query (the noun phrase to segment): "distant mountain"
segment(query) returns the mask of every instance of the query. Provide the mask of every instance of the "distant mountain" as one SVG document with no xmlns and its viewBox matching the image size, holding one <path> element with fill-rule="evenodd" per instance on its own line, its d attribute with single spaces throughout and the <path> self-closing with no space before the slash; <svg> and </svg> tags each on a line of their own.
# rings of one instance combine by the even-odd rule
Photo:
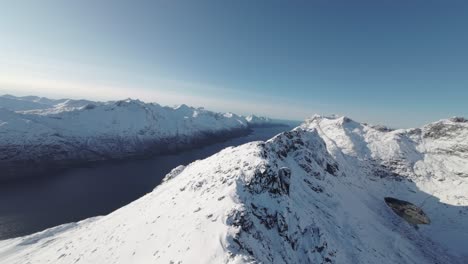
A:
<svg viewBox="0 0 468 264">
<path fill-rule="evenodd" d="M 85 100 L 72 100 L 68 99 L 54 100 L 32 96 L 24 97 L 7 96 L 0 96 L 0 167 L 4 172 L 0 178 L 14 177 L 22 170 L 37 170 L 36 166 L 45 165 L 49 167 L 84 161 L 103 160 L 150 154 L 164 153 L 206 144 L 214 141 L 247 134 L 250 128 L 259 125 L 256 120 L 247 121 L 244 117 L 229 113 L 217 113 L 184 105 L 176 107 L 164 107 L 157 104 L 143 102 L 131 99 L 107 102 L 96 102 Z M 266 118 L 260 118 L 262 126 L 267 125 Z"/>
<path fill-rule="evenodd" d="M 40 109 L 44 109 L 52 107 L 52 105 L 50 104 L 42 103 L 36 100 L 29 100 L 23 99 L 20 97 L 16 97 L 9 95 L 3 95 L 5 96 L 0 96 L 0 107 L 8 109 L 13 111 L 30 110 Z"/>
<path fill-rule="evenodd" d="M 462 118 L 442 120 L 417 129 L 392 130 L 359 123 L 345 117 L 315 116 L 291 131 L 280 134 L 265 142 L 253 142 L 234 148 L 228 148 L 206 159 L 175 168 L 154 191 L 109 215 L 61 226 L 28 236 L 0 242 L 0 262 L 7 263 L 270 263 L 468 263 L 468 130 L 468 122 Z"/>
<path fill-rule="evenodd" d="M 19 97 L 11 95 L 2 95 L 4 96 L 0 96 L 0 98 L 14 100 L 17 102 L 20 101 L 24 102 L 28 102 L 40 104 L 46 106 L 51 107 L 57 104 L 62 103 L 68 100 L 69 99 L 51 99 L 43 97 L 33 96 L 27 96 Z"/>
</svg>

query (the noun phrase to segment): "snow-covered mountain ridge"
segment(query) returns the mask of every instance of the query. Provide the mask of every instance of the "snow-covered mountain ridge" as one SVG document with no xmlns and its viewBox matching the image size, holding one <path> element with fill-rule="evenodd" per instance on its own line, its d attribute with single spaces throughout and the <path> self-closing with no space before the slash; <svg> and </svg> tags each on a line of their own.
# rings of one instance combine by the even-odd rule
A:
<svg viewBox="0 0 468 264">
<path fill-rule="evenodd" d="M 0 98 L 0 107 L 8 109 L 14 111 L 22 111 L 29 110 L 44 109 L 51 108 L 55 105 L 65 102 L 68 99 L 63 99 L 55 100 L 42 97 L 32 96 L 17 97 L 12 95 L 2 95 Z"/>
<path fill-rule="evenodd" d="M 91 219 L 75 224 L 68 224 L 25 237 L 0 241 L 0 262 L 11 263 L 270 263 L 468 263 L 468 199 L 467 156 L 468 122 L 459 118 L 442 120 L 417 129 L 391 130 L 359 123 L 345 117 L 331 117 L 315 116 L 291 131 L 280 134 L 266 142 L 253 142 L 234 148 L 228 148 L 206 159 L 175 168 L 154 191 L 107 216 Z M 411 202 L 420 206 L 431 220 L 429 225 L 422 225 L 417 229 L 395 214 L 384 202 L 384 197 L 393 197 Z"/>
<path fill-rule="evenodd" d="M 151 153 L 160 153 L 187 148 L 214 140 L 248 134 L 249 128 L 266 124 L 275 125 L 264 118 L 249 119 L 230 113 L 217 113 L 198 108 L 182 105 L 175 107 L 164 107 L 157 104 L 143 102 L 129 99 L 115 102 L 94 102 L 86 100 L 53 100 L 44 98 L 3 96 L 0 100 L 0 165 L 13 166 L 13 173 L 25 163 L 48 163 L 111 159 Z M 2 105 L 1 99 L 9 101 L 8 105 Z"/>
</svg>

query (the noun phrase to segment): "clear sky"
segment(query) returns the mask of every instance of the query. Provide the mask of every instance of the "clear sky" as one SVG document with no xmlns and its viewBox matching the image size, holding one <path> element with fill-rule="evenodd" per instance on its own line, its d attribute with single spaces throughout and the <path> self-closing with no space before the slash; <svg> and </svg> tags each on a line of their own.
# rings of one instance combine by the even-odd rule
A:
<svg viewBox="0 0 468 264">
<path fill-rule="evenodd" d="M 38 1 L 0 0 L 0 93 L 25 94 L 105 100 L 131 97 L 170 105 L 184 103 L 219 111 L 232 111 L 240 114 L 255 113 L 274 117 L 300 120 L 315 113 L 347 115 L 357 120 L 400 127 L 416 126 L 442 118 L 457 115 L 468 116 L 468 1 L 456 0 L 401 0 L 350 1 L 346 0 L 274 1 L 219 1 L 156 1 L 82 0 L 78 1 L 44 0 Z"/>
</svg>

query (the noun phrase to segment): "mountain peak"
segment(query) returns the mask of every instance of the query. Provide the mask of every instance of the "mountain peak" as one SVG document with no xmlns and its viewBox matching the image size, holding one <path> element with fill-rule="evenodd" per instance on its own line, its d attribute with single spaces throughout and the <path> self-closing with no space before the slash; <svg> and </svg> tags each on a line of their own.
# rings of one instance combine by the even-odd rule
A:
<svg viewBox="0 0 468 264">
<path fill-rule="evenodd" d="M 358 123 L 344 116 L 314 116 L 296 129 L 281 133 L 269 140 L 252 142 L 238 147 L 229 147 L 208 158 L 172 170 L 152 192 L 132 203 L 108 215 L 50 229 L 30 236 L 0 241 L 0 262 L 11 263 L 146 263 L 150 262 L 179 263 L 265 263 L 467 263 L 468 250 L 464 241 L 468 241 L 468 144 L 468 124 L 463 120 L 442 120 L 421 128 L 419 134 L 405 129 L 389 131 Z M 155 131 L 167 136 L 171 131 L 154 130 L 159 127 L 175 127 L 174 134 L 187 136 L 207 128 L 221 128 L 245 129 L 245 118 L 230 114 L 202 113 L 195 115 L 182 115 L 172 108 L 158 109 L 145 105 L 147 111 L 136 111 L 123 107 L 98 106 L 91 111 L 82 110 L 71 113 L 59 113 L 51 117 L 11 112 L 12 119 L 18 123 L 9 134 L 8 142 L 34 137 L 17 136 L 39 131 L 37 138 L 51 139 L 58 132 L 52 129 L 68 120 L 67 126 L 59 131 L 61 140 L 69 133 L 76 139 L 87 131 L 80 131 L 80 124 L 87 123 L 89 127 L 101 131 L 102 127 L 116 129 L 119 139 L 109 146 L 113 150 L 122 146 L 122 139 L 129 134 L 133 142 L 142 139 L 143 145 L 154 139 Z M 84 139 L 80 151 L 89 140 L 94 154 L 98 140 Z M 133 145 L 125 144 L 125 151 L 132 150 Z M 114 130 L 104 130 L 105 136 Z"/>
<path fill-rule="evenodd" d="M 246 122 L 259 124 L 264 123 L 270 123 L 272 120 L 269 118 L 265 117 L 261 117 L 251 114 L 253 115 L 250 115 L 245 118 L 248 121 Z"/>
<path fill-rule="evenodd" d="M 457 123 L 468 123 L 468 119 L 464 117 L 455 116 L 448 119 L 449 120 L 452 122 Z"/>
<path fill-rule="evenodd" d="M 346 116 L 338 115 L 335 114 L 327 115 L 314 114 L 313 116 L 307 119 L 306 118 L 306 122 L 320 121 L 325 120 L 334 120 L 338 121 L 342 123 L 353 121 L 353 120 Z"/>
<path fill-rule="evenodd" d="M 140 106 L 145 104 L 145 103 L 137 99 L 135 99 L 127 98 L 127 99 L 116 101 L 114 103 L 115 105 L 120 107 L 123 106 L 138 105 Z"/>
<path fill-rule="evenodd" d="M 178 106 L 174 107 L 174 109 L 179 110 L 185 111 L 192 110 L 193 110 L 193 108 L 185 104 L 179 104 L 181 105 L 176 105 Z"/>
<path fill-rule="evenodd" d="M 167 175 L 163 183 L 151 193 L 107 216 L 25 237 L 0 242 L 0 261 L 14 263 L 35 262 L 45 256 L 57 263 L 81 262 L 86 263 L 175 262 L 226 263 L 371 263 L 464 263 L 460 256 L 468 253 L 465 247 L 455 241 L 466 241 L 466 234 L 459 231 L 468 229 L 468 201 L 466 197 L 468 183 L 455 174 L 453 179 L 447 169 L 438 167 L 446 161 L 452 162 L 451 156 L 424 152 L 428 147 L 424 141 L 408 142 L 390 133 L 382 133 L 375 130 L 353 130 L 354 135 L 328 121 L 321 127 L 301 127 L 280 134 L 265 142 L 253 142 L 234 148 L 230 147 L 206 159 L 176 168 Z M 430 222 L 416 229 L 412 225 L 421 221 L 408 221 L 408 215 L 394 213 L 400 209 L 388 206 L 388 197 L 403 201 L 417 211 L 422 207 Z M 381 149 L 392 150 L 398 157 L 382 155 Z M 342 144 L 353 144 L 351 150 L 361 154 L 355 157 Z M 414 153 L 406 153 L 411 145 L 419 151 L 420 157 Z M 418 163 L 402 162 L 418 157 Z M 443 173 L 445 181 L 438 181 L 439 173 Z"/>
</svg>

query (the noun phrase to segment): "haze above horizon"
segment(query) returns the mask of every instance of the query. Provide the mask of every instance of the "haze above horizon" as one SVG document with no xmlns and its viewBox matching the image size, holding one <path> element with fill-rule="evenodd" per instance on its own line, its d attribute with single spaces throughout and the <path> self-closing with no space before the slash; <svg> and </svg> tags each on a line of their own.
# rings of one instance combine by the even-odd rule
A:
<svg viewBox="0 0 468 264">
<path fill-rule="evenodd" d="M 229 111 L 241 114 L 255 114 L 278 118 L 301 120 L 316 113 L 345 115 L 364 122 L 377 123 L 398 127 L 413 127 L 451 116 L 468 116 L 468 2 L 460 1 L 258 1 L 81 1 L 19 1 L 0 2 L 0 93 L 4 94 L 78 98 L 97 100 L 115 100 L 130 97 L 144 101 L 170 105 L 182 103 L 218 111 Z"/>
</svg>

